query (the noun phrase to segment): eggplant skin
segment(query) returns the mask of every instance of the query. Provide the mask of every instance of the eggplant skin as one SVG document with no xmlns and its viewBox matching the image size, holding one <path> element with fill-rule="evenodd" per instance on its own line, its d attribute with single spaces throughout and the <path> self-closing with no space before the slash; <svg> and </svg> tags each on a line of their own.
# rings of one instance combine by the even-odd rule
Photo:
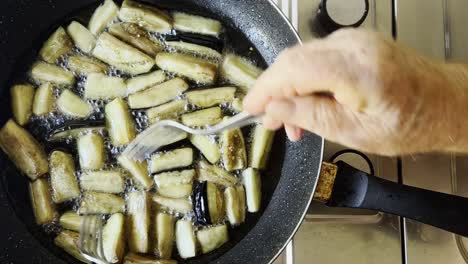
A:
<svg viewBox="0 0 468 264">
<path fill-rule="evenodd" d="M 43 175 L 49 172 L 49 166 L 46 154 L 39 142 L 26 130 L 19 126 L 11 118 L 0 130 L 0 147 L 20 170 L 27 175 L 30 179 L 34 180 Z"/>
<path fill-rule="evenodd" d="M 193 188 L 192 200 L 193 202 L 193 210 L 195 214 L 197 224 L 204 225 L 204 226 L 212 224 L 208 207 L 208 200 L 206 195 L 207 193 L 207 186 L 208 182 L 204 181 L 202 182 L 195 182 Z"/>
</svg>

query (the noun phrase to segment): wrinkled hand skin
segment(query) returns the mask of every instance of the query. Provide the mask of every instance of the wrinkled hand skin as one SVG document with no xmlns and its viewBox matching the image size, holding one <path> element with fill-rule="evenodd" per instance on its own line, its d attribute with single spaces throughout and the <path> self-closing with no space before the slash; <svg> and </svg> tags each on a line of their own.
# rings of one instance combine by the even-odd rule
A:
<svg viewBox="0 0 468 264">
<path fill-rule="evenodd" d="M 244 100 L 244 109 L 253 114 L 265 113 L 264 126 L 273 129 L 278 129 L 284 125 L 291 140 L 298 140 L 302 135 L 302 130 L 307 130 L 320 135 L 329 140 L 366 152 L 390 156 L 427 152 L 442 152 L 447 151 L 468 152 L 468 108 L 468 67 L 461 64 L 451 64 L 433 61 L 418 54 L 414 51 L 376 33 L 353 29 L 344 29 L 336 32 L 324 39 L 312 41 L 303 45 L 290 48 L 281 53 L 276 62 L 261 75 Z"/>
</svg>

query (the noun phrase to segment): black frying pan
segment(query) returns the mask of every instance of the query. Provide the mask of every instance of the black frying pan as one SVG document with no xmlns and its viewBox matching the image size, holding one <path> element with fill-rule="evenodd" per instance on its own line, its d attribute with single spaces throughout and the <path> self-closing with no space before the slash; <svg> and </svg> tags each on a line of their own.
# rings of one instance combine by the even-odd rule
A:
<svg viewBox="0 0 468 264">
<path fill-rule="evenodd" d="M 193 259 L 188 263 L 267 263 L 278 254 L 297 229 L 311 200 L 321 160 L 323 140 L 316 135 L 308 135 L 301 145 L 287 142 L 283 134 L 278 134 L 275 140 L 270 169 L 263 174 L 263 208 L 259 214 L 248 214 L 247 222 L 230 234 L 230 241 L 219 250 Z M 68 1 L 60 0 L 3 0 L 0 4 L 0 99 L 0 126 L 11 116 L 9 101 L 9 86 L 22 77 L 19 73 L 24 72 L 37 55 L 38 50 L 42 44 L 58 25 L 64 25 L 73 19 L 85 20 L 82 14 L 91 14 L 101 1 L 91 0 Z M 290 25 L 273 4 L 265 0 L 145 0 L 162 8 L 178 9 L 222 20 L 227 27 L 227 34 L 236 52 L 256 59 L 259 64 L 265 66 L 272 63 L 280 51 L 299 42 L 299 38 Z M 0 263 L 8 262 L 21 263 L 79 263 L 52 243 L 53 236 L 45 233 L 42 228 L 35 224 L 27 189 L 27 177 L 20 175 L 5 155 L 0 155 L 0 178 L 1 182 L 0 203 Z M 249 47 L 254 47 L 253 53 Z"/>
<path fill-rule="evenodd" d="M 282 132 L 275 139 L 269 170 L 263 174 L 263 206 L 261 214 L 249 214 L 246 223 L 230 234 L 231 241 L 215 252 L 192 259 L 188 263 L 267 263 L 276 257 L 297 229 L 310 203 L 317 183 L 318 187 L 315 198 L 331 206 L 338 206 L 373 209 L 407 217 L 463 235 L 468 237 L 468 199 L 401 185 L 380 179 L 355 169 L 344 163 L 322 165 L 323 139 L 309 133 L 298 143 L 287 142 Z M 9 102 L 8 87 L 19 77 L 14 73 L 25 71 L 36 55 L 39 47 L 56 26 L 67 22 L 83 10 L 96 8 L 97 3 L 93 0 L 67 1 L 60 0 L 32 1 L 4 0 L 0 7 L 0 83 L 2 99 L 0 118 L 3 124 L 11 115 Z M 233 49 L 240 54 L 257 56 L 258 63 L 271 64 L 280 51 L 299 42 L 299 38 L 286 20 L 270 2 L 255 0 L 146 0 L 160 6 L 197 13 L 223 20 L 234 44 Z M 53 245 L 52 237 L 35 224 L 28 196 L 26 176 L 20 175 L 3 154 L 0 159 L 1 169 L 0 214 L 1 262 L 26 263 L 77 263 L 74 259 Z M 258 54 L 250 54 L 250 45 L 257 49 Z"/>
</svg>

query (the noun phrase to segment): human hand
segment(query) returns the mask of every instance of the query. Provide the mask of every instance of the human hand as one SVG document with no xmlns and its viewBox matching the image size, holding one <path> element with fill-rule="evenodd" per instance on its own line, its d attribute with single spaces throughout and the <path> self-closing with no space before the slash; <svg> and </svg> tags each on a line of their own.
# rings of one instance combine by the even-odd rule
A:
<svg viewBox="0 0 468 264">
<path fill-rule="evenodd" d="M 308 130 L 335 142 L 367 152 L 385 155 L 396 155 L 420 152 L 450 150 L 455 148 L 454 144 L 460 141 L 462 131 L 457 126 L 458 121 L 457 116 L 467 111 L 468 102 L 457 83 L 468 75 L 459 68 L 426 59 L 413 51 L 375 33 L 353 29 L 346 29 L 335 32 L 327 38 L 313 41 L 285 50 L 273 65 L 261 75 L 244 100 L 244 109 L 253 114 L 265 113 L 264 124 L 269 129 L 278 129 L 284 125 L 290 140 L 299 140 L 303 130 Z"/>
</svg>

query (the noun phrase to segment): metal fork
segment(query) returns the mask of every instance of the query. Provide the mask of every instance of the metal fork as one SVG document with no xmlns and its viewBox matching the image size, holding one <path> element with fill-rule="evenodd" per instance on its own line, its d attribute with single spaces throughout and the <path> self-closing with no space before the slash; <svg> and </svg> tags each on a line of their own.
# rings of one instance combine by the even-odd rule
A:
<svg viewBox="0 0 468 264">
<path fill-rule="evenodd" d="M 137 136 L 126 148 L 123 153 L 128 158 L 139 161 L 143 161 L 147 156 L 163 146 L 172 143 L 170 140 L 182 136 L 186 133 L 197 135 L 206 135 L 215 134 L 227 130 L 242 127 L 254 123 L 259 123 L 262 117 L 263 116 L 254 116 L 246 112 L 242 112 L 213 126 L 205 129 L 194 129 L 186 126 L 178 122 L 170 120 L 164 120 L 156 123 L 149 127 Z"/>
<path fill-rule="evenodd" d="M 102 232 L 103 234 L 103 222 L 102 215 L 86 215 L 81 217 L 81 223 L 79 241 L 79 246 L 81 254 L 88 260 L 94 263 L 101 264 L 111 264 L 106 259 L 104 254 Z"/>
</svg>

